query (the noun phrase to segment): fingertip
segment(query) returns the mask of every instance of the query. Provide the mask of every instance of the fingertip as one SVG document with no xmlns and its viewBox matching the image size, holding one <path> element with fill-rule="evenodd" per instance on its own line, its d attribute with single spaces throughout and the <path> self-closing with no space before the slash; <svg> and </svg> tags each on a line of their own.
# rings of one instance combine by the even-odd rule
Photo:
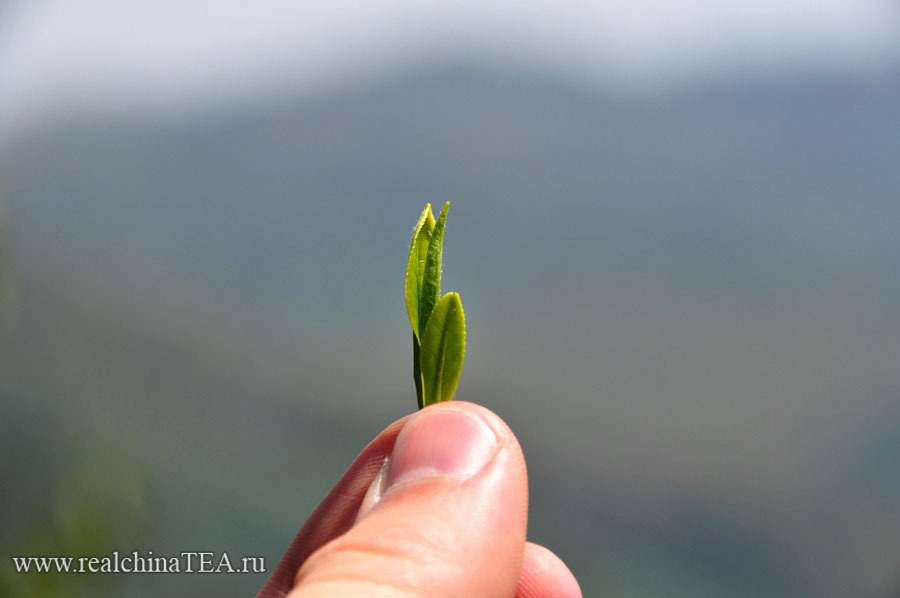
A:
<svg viewBox="0 0 900 598">
<path fill-rule="evenodd" d="M 466 413 L 469 416 L 478 418 L 493 431 L 501 445 L 515 453 L 521 454 L 521 448 L 515 434 L 501 417 L 489 408 L 475 403 L 458 400 L 453 400 L 430 405 L 412 415 L 409 419 L 413 419 L 429 412 L 442 410 Z"/>
<path fill-rule="evenodd" d="M 549 549 L 537 544 L 528 542 L 525 547 L 522 570 L 517 587 L 516 598 L 582 598 L 582 592 L 576 579 L 565 563 Z"/>
<path fill-rule="evenodd" d="M 506 425 L 488 409 L 469 403 L 449 402 L 430 406 L 411 416 L 398 435 L 387 462 L 383 492 L 362 510 L 352 528 L 311 555 L 296 572 L 294 588 L 298 596 L 308 592 L 334 592 L 341 582 L 367 583 L 367 595 L 409 594 L 435 596 L 513 596 L 520 575 L 527 520 L 527 475 L 520 447 Z M 383 483 L 375 480 L 373 488 Z"/>
<path fill-rule="evenodd" d="M 392 451 L 387 476 L 385 494 L 389 493 L 395 488 L 417 480 L 432 478 L 456 479 L 461 481 L 469 478 L 481 471 L 491 462 L 501 446 L 499 438 L 484 417 L 466 409 L 434 407 L 426 409 L 412 417 L 399 435 Z"/>
</svg>

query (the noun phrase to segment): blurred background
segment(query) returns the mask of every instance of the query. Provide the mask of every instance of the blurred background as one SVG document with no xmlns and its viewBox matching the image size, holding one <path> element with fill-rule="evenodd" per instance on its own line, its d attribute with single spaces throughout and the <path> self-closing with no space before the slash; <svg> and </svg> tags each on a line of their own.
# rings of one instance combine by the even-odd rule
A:
<svg viewBox="0 0 900 598">
<path fill-rule="evenodd" d="M 14 576 L 9 555 L 104 555 L 115 549 L 168 555 L 194 549 L 264 557 L 271 569 L 307 515 L 372 436 L 416 406 L 402 285 L 409 235 L 423 204 L 453 201 L 445 239 L 444 288 L 462 293 L 469 327 L 468 353 L 457 398 L 483 403 L 506 419 L 519 436 L 530 466 L 531 536 L 567 560 L 588 596 L 899 596 L 900 577 L 900 4 L 890 0 L 510 2 L 330 2 L 157 0 L 153 2 L 0 0 L 0 200 L 2 204 L 0 311 L 0 536 L 4 550 L 0 594 L 12 596 L 252 595 L 266 575 Z"/>
</svg>

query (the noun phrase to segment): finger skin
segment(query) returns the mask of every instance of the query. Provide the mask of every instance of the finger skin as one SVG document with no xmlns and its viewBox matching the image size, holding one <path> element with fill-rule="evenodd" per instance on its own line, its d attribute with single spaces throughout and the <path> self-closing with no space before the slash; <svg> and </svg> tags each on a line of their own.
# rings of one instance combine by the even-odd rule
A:
<svg viewBox="0 0 900 598">
<path fill-rule="evenodd" d="M 582 594 L 578 583 L 574 576 L 561 559 L 548 549 L 540 545 L 528 542 L 525 547 L 522 569 L 516 593 L 516 598 L 581 598 Z"/>
<path fill-rule="evenodd" d="M 294 585 L 295 576 L 299 568 L 315 550 L 349 530 L 353 524 L 367 488 L 380 469 L 386 456 L 390 454 L 397 436 L 409 417 L 408 416 L 394 422 L 376 437 L 360 454 L 311 515 L 296 535 L 286 552 L 258 594 L 256 598 L 284 598 Z"/>
<path fill-rule="evenodd" d="M 470 403 L 448 402 L 431 406 L 412 417 L 420 417 L 429 410 L 460 410 L 480 418 L 493 432 L 497 440 L 497 448 L 483 468 L 463 481 L 441 476 L 413 481 L 388 490 L 371 511 L 346 533 L 334 539 L 309 557 L 297 573 L 297 585 L 290 598 L 308 598 L 360 595 L 373 597 L 418 596 L 433 598 L 469 596 L 511 597 L 515 595 L 524 553 L 527 512 L 527 477 L 523 455 L 516 439 L 505 423 L 487 409 Z"/>
<path fill-rule="evenodd" d="M 257 598 L 298 598 L 320 596 L 503 596 L 523 598 L 565 598 L 582 596 L 577 583 L 565 565 L 547 549 L 524 541 L 527 506 L 527 480 L 524 461 L 517 441 L 505 424 L 488 410 L 472 404 L 456 401 L 427 409 L 459 409 L 482 418 L 498 437 L 500 448 L 483 470 L 461 483 L 453 480 L 423 480 L 390 490 L 374 507 L 357 514 L 369 487 L 393 448 L 399 433 L 415 414 L 394 422 L 373 440 L 362 452 L 302 527 Z"/>
</svg>

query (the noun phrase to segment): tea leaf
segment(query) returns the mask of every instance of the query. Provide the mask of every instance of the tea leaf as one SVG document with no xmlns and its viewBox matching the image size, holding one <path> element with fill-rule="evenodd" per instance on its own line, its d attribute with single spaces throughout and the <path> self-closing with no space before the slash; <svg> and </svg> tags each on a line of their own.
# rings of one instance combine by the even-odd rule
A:
<svg viewBox="0 0 900 598">
<path fill-rule="evenodd" d="M 407 262 L 405 285 L 405 292 L 407 312 L 413 331 L 413 345 L 414 379 L 419 409 L 429 404 L 452 398 L 458 384 L 465 352 L 465 322 L 461 302 L 457 293 L 449 293 L 440 299 L 443 233 L 449 208 L 448 201 L 435 222 L 430 203 L 426 205 L 414 229 Z"/>
<path fill-rule="evenodd" d="M 405 281 L 405 296 L 408 315 L 413 331 L 416 343 L 420 337 L 419 314 L 419 298 L 421 293 L 423 272 L 428 248 L 435 222 L 430 203 L 426 205 L 415 227 L 410 245 Z"/>
<path fill-rule="evenodd" d="M 423 333 L 433 309 L 440 296 L 442 259 L 442 246 L 445 225 L 450 203 L 448 201 L 443 207 L 431 233 L 421 278 L 422 282 L 419 298 L 419 316 L 418 320 L 420 329 Z"/>
<path fill-rule="evenodd" d="M 465 353 L 465 340 L 466 334 L 465 317 L 460 298 L 457 293 L 448 293 L 441 298 L 432 311 L 422 336 L 420 359 L 423 395 L 422 406 L 452 399 L 457 387 L 463 364 Z M 446 206 L 441 216 L 445 216 Z"/>
<path fill-rule="evenodd" d="M 414 379 L 419 409 L 423 408 L 422 377 L 419 363 L 420 341 L 420 329 L 425 327 L 419 325 L 419 304 L 422 286 L 425 263 L 427 251 L 435 223 L 430 204 L 426 205 L 414 229 L 410 246 L 405 281 L 405 292 L 407 312 L 413 331 Z"/>
</svg>

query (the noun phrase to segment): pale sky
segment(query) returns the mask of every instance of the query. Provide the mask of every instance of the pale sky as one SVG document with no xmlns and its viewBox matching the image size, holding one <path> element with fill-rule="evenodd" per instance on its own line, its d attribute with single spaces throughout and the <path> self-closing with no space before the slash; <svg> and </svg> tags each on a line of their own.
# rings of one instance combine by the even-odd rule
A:
<svg viewBox="0 0 900 598">
<path fill-rule="evenodd" d="M 226 109 L 281 93 L 320 94 L 442 60 L 459 59 L 489 65 L 562 74 L 581 84 L 623 94 L 666 93 L 717 80 L 797 74 L 865 79 L 900 72 L 900 3 L 890 0 L 760 0 L 737 2 L 721 0 L 570 0 L 492 1 L 459 0 L 442 4 L 407 0 L 352 2 L 344 0 L 130 0 L 13 0 L 0 7 L 0 140 L 54 117 L 110 110 L 171 116 Z"/>
</svg>

